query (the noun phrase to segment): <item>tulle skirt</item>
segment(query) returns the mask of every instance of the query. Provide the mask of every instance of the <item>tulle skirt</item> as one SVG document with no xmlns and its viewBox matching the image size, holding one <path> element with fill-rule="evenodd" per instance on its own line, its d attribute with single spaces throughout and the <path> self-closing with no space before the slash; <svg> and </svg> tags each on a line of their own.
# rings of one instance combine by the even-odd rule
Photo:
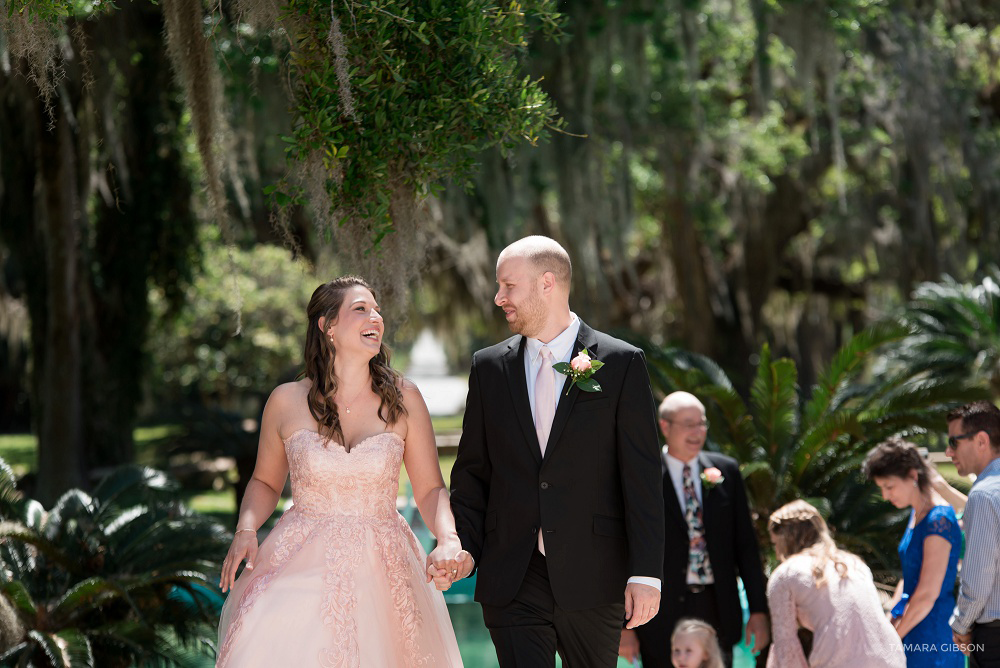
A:
<svg viewBox="0 0 1000 668">
<path fill-rule="evenodd" d="M 308 517 L 294 507 L 286 512 L 261 546 L 253 570 L 244 570 L 232 589 L 223 607 L 220 624 L 218 668 L 244 668 L 284 666 L 358 668 L 462 665 L 452 625 L 442 594 L 425 581 L 426 555 L 403 518 L 397 513 L 378 516 L 329 515 Z"/>
</svg>

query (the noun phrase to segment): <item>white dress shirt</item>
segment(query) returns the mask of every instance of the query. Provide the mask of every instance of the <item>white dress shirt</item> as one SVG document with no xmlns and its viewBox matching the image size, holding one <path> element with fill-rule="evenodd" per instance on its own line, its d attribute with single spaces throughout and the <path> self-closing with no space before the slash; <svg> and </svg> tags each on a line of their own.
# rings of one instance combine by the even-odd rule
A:
<svg viewBox="0 0 1000 668">
<path fill-rule="evenodd" d="M 561 362 L 569 363 L 573 352 L 573 347 L 578 337 L 581 323 L 575 313 L 571 313 L 572 319 L 568 327 L 549 342 L 543 342 L 537 339 L 527 338 L 524 360 L 529 402 L 532 415 L 535 415 L 535 381 L 541 362 L 540 350 L 544 346 L 548 347 L 552 354 L 553 364 Z M 565 384 L 567 376 L 560 373 L 555 373 L 555 401 L 557 407 L 565 392 Z M 656 578 L 641 576 L 633 576 L 628 579 L 628 583 L 634 583 L 643 584 L 654 587 L 659 591 L 661 587 L 661 581 Z"/>
<path fill-rule="evenodd" d="M 579 319 L 576 315 L 571 313 L 572 319 L 568 327 L 546 344 L 537 339 L 527 338 L 526 349 L 524 358 L 529 402 L 531 410 L 531 415 L 535 416 L 535 386 L 537 374 L 542 361 L 540 354 L 542 346 L 548 347 L 552 354 L 552 364 L 563 362 L 570 362 L 574 344 L 577 340 L 581 324 Z M 554 373 L 554 396 L 556 407 L 563 394 L 567 377 L 560 373 Z"/>
</svg>

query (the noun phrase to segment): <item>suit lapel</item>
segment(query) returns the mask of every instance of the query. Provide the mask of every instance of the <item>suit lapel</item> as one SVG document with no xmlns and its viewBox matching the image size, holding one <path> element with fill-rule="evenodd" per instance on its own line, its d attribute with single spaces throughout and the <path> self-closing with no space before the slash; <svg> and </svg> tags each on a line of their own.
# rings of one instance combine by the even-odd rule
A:
<svg viewBox="0 0 1000 668">
<path fill-rule="evenodd" d="M 524 440 L 536 462 L 541 463 L 542 459 L 529 402 L 525 372 L 525 365 L 524 358 L 526 346 L 526 339 L 522 336 L 513 338 L 508 345 L 508 350 L 504 353 L 502 366 L 507 377 L 508 384 L 517 419 L 524 433 Z"/>
<path fill-rule="evenodd" d="M 571 382 L 568 376 L 560 392 L 560 396 L 549 437 L 544 459 L 547 460 L 558 445 L 561 434 L 566 425 L 573 406 L 580 392 L 579 388 L 574 383 L 567 393 L 567 386 Z M 593 359 L 598 359 L 598 347 L 594 331 L 581 320 L 580 328 L 577 339 L 574 344 L 570 358 L 575 357 L 580 350 L 586 348 Z"/>
<path fill-rule="evenodd" d="M 709 533 L 709 525 L 713 523 L 716 516 L 716 511 L 719 492 L 717 489 L 718 485 L 708 488 L 702 479 L 702 486 L 703 524 L 704 524 L 706 535 Z M 698 456 L 700 467 L 702 472 L 709 468 L 713 468 L 714 465 L 705 453 L 701 452 Z"/>
</svg>

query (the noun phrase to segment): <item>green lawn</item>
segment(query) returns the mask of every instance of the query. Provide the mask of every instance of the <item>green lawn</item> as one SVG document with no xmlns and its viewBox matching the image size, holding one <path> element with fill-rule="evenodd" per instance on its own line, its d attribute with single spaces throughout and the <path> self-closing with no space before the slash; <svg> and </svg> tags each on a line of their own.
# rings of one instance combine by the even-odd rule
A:
<svg viewBox="0 0 1000 668">
<path fill-rule="evenodd" d="M 37 470 L 37 438 L 32 434 L 0 434 L 0 455 L 13 469 L 18 476 L 22 476 L 26 474 Z M 161 425 L 149 427 L 141 427 L 134 430 L 133 435 L 136 445 L 137 463 L 149 466 L 156 466 L 155 453 L 149 444 L 154 441 L 164 438 L 177 429 L 175 425 Z"/>
<path fill-rule="evenodd" d="M 235 498 L 231 488 L 220 490 L 185 490 L 181 495 L 191 508 L 214 517 L 226 526 L 233 526 L 235 522 Z M 33 434 L 0 434 L 0 455 L 12 468 L 18 477 L 37 471 L 37 440 Z M 162 467 L 165 463 L 157 460 L 157 452 L 150 444 L 167 436 L 178 428 L 174 424 L 138 428 L 134 431 L 137 463 L 147 466 Z M 434 429 L 439 433 L 454 431 L 461 428 L 461 416 L 433 418 Z M 446 454 L 439 457 L 442 471 L 446 484 L 450 483 L 450 473 L 455 461 L 455 454 Z M 400 495 L 410 495 L 409 479 L 404 467 L 400 474 Z"/>
<path fill-rule="evenodd" d="M 211 515 L 226 526 L 234 526 L 236 518 L 235 498 L 232 489 L 225 489 L 220 491 L 210 490 L 186 492 L 184 496 L 187 504 L 196 511 Z M 443 455 L 439 460 L 446 485 L 450 485 L 450 473 L 455 461 L 455 455 Z M 404 467 L 400 474 L 399 494 L 409 496 L 410 490 L 409 480 Z M 2 445 L 0 445 L 0 453 L 2 453 Z M 273 516 L 271 520 L 275 520 L 277 516 Z"/>
<path fill-rule="evenodd" d="M 11 467 L 19 477 L 37 469 L 37 441 L 33 434 L 2 434 L 0 438 L 0 455 Z"/>
</svg>

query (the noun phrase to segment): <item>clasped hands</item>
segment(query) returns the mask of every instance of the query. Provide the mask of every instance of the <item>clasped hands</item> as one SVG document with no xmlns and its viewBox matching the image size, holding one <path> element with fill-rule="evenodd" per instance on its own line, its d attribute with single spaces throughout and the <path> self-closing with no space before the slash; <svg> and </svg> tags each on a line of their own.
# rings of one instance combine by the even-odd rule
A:
<svg viewBox="0 0 1000 668">
<path fill-rule="evenodd" d="M 446 540 L 439 543 L 437 547 L 428 555 L 427 560 L 426 572 L 427 582 L 433 581 L 436 588 L 441 591 L 447 591 L 454 582 L 469 576 L 474 568 L 474 561 L 469 552 L 463 549 L 459 540 Z"/>
</svg>

